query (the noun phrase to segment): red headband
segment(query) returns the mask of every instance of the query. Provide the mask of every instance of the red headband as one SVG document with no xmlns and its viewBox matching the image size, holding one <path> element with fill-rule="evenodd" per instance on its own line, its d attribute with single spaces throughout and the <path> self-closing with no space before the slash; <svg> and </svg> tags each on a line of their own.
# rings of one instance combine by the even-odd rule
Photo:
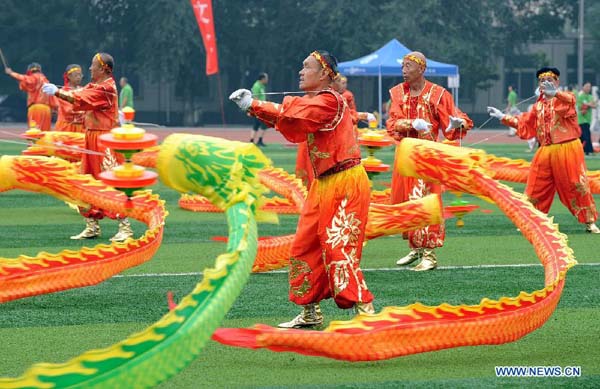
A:
<svg viewBox="0 0 600 389">
<path fill-rule="evenodd" d="M 330 64 L 326 62 L 319 52 L 315 51 L 313 51 L 310 55 L 314 57 L 321 65 L 332 80 L 334 80 L 337 76 L 337 72 L 334 71 Z"/>
<path fill-rule="evenodd" d="M 100 64 L 102 68 L 110 73 L 112 73 L 112 69 L 102 60 L 100 53 L 97 53 L 95 56 Z"/>
<path fill-rule="evenodd" d="M 34 66 L 32 67 L 28 69 L 27 69 L 26 73 L 27 75 L 31 75 L 33 72 L 34 71 L 41 71 L 41 68 L 36 66 Z"/>
</svg>

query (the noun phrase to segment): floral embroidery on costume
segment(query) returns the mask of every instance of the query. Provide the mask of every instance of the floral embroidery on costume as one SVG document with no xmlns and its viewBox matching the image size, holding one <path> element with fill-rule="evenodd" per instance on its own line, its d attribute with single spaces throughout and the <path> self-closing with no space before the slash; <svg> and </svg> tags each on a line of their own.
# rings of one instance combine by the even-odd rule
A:
<svg viewBox="0 0 600 389">
<path fill-rule="evenodd" d="M 581 166 L 581 172 L 579 178 L 579 182 L 575 184 L 576 189 L 581 195 L 585 195 L 589 193 L 589 183 L 587 177 L 586 171 L 585 170 L 585 166 Z"/>
<path fill-rule="evenodd" d="M 330 265 L 334 268 L 334 279 L 333 292 L 336 295 L 346 289 L 350 282 L 351 278 L 354 278 L 358 286 L 358 295 L 361 296 L 362 287 L 356 272 L 359 262 L 356 254 L 357 250 L 356 246 L 359 241 L 361 220 L 357 219 L 355 212 L 349 213 L 346 212 L 347 198 L 344 198 L 341 202 L 335 215 L 332 220 L 330 227 L 326 228 L 327 238 L 326 243 L 331 245 L 331 249 L 338 246 L 345 259 L 333 260 Z"/>
<path fill-rule="evenodd" d="M 306 262 L 299 260 L 295 258 L 290 258 L 290 261 L 289 276 L 291 279 L 295 278 L 303 274 L 312 272 L 310 267 Z"/>
<path fill-rule="evenodd" d="M 320 152 L 317 147 L 318 146 L 315 146 L 310 150 L 309 155 L 310 153 L 310 159 L 313 161 L 317 158 L 325 159 L 330 157 L 330 153 L 324 152 Z"/>
<path fill-rule="evenodd" d="M 311 285 L 307 275 L 311 273 L 311 267 L 305 262 L 294 258 L 290 258 L 289 277 L 290 280 L 295 279 L 300 276 L 304 275 L 302 284 L 298 286 L 291 287 L 290 290 L 293 295 L 300 297 L 304 296 L 311 288 Z"/>
<path fill-rule="evenodd" d="M 340 242 L 344 247 L 349 244 L 353 245 L 357 242 L 360 231 L 359 227 L 361 223 L 361 221 L 355 218 L 355 213 L 346 214 L 346 210 L 347 198 L 344 198 L 341 203 L 336 214 L 332 220 L 331 227 L 327 227 L 327 234 L 328 238 L 326 243 L 331 244 L 334 249 Z"/>
</svg>

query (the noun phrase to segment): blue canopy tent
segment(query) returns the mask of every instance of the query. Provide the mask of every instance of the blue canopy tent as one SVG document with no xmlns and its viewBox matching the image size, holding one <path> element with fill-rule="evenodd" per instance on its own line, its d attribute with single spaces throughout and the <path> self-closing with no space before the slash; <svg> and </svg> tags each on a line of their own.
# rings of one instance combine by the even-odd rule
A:
<svg viewBox="0 0 600 389">
<path fill-rule="evenodd" d="M 379 98 L 379 112 L 382 113 L 382 76 L 398 76 L 402 75 L 402 61 L 404 56 L 412 51 L 404 46 L 397 39 L 393 39 L 384 46 L 372 53 L 354 60 L 338 63 L 338 71 L 344 75 L 349 76 L 378 76 Z M 427 59 L 427 68 L 425 72 L 425 76 L 444 76 L 448 77 L 448 86 L 453 90 L 453 94 L 456 104 L 458 97 L 459 75 L 459 70 L 457 65 L 443 63 Z"/>
</svg>

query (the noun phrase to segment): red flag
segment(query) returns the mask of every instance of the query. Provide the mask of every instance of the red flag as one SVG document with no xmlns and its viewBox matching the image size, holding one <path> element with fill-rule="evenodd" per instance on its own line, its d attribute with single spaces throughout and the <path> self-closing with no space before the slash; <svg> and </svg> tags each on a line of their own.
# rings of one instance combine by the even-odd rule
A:
<svg viewBox="0 0 600 389">
<path fill-rule="evenodd" d="M 212 0 L 190 0 L 202 37 L 206 53 L 206 74 L 210 75 L 218 73 L 218 63 L 216 39 L 214 28 L 214 24 L 212 8 Z"/>
</svg>

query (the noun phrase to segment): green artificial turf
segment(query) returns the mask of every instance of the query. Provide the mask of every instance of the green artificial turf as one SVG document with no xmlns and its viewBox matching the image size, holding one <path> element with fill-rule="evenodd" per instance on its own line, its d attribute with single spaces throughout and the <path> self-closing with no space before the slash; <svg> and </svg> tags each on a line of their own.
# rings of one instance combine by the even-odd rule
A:
<svg viewBox="0 0 600 389">
<path fill-rule="evenodd" d="M 375 362 L 352 363 L 287 353 L 231 348 L 211 341 L 198 358 L 179 374 L 159 387 L 165 388 L 232 387 L 406 387 L 558 386 L 597 387 L 600 383 L 600 342 L 597 325 L 600 321 L 600 271 L 598 251 L 600 236 L 587 235 L 557 198 L 550 213 L 568 238 L 579 264 L 569 271 L 561 300 L 555 312 L 543 327 L 515 342 L 502 345 L 457 348 Z M 159 183 L 153 189 L 167 202 L 168 216 L 162 245 L 153 259 L 99 285 L 13 301 L 0 305 L 0 351 L 3 355 L 0 376 L 16 376 L 36 362 L 62 362 L 89 349 L 108 346 L 153 323 L 167 312 L 166 292 L 172 291 L 178 301 L 201 279 L 203 269 L 213 265 L 216 256 L 225 250 L 225 244 L 212 238 L 228 235 L 224 214 L 188 212 L 177 207 L 178 194 Z M 407 305 L 417 301 L 434 306 L 443 302 L 475 304 L 485 297 L 517 296 L 520 291 L 531 291 L 543 288 L 543 270 L 531 246 L 497 207 L 472 196 L 462 196 L 481 208 L 465 217 L 465 226 L 457 229 L 454 219 L 448 219 L 446 245 L 437 251 L 441 269 L 432 272 L 418 273 L 396 269 L 395 261 L 407 252 L 406 242 L 398 237 L 384 237 L 369 242 L 364 249 L 362 265 L 368 285 L 375 295 L 376 308 Z M 102 220 L 103 237 L 96 241 L 72 241 L 67 238 L 83 228 L 82 218 L 62 202 L 47 196 L 19 191 L 0 192 L 0 256 L 10 258 L 20 254 L 33 255 L 41 251 L 56 252 L 107 241 L 117 230 L 116 221 Z M 287 273 L 253 274 L 222 325 L 243 328 L 258 323 L 273 325 L 297 315 L 299 309 L 287 300 Z M 582 376 L 578 378 L 496 378 L 493 367 L 500 366 L 582 366 Z M 277 166 L 293 172 L 296 150 L 270 144 L 264 151 Z M 297 216 L 281 215 L 279 224 L 259 224 L 260 236 L 274 236 L 294 233 Z M 524 143 L 520 145 L 476 145 L 496 155 L 514 158 L 531 158 Z M 350 319 L 353 313 L 339 309 L 330 301 L 325 301 L 323 310 L 327 321 Z M 0 143 L 0 155 L 18 153 L 22 148 Z M 375 178 L 375 187 L 381 189 L 391 176 L 387 173 Z M 387 148 L 376 156 L 392 164 L 393 151 Z M 585 159 L 590 170 L 600 169 L 600 158 Z M 135 235 L 141 234 L 146 226 L 134 221 Z M 456 198 L 451 194 L 444 194 L 446 203 Z M 517 190 L 523 191 L 523 184 L 510 184 Z M 532 265 L 524 267 L 511 267 L 518 264 Z"/>
</svg>

